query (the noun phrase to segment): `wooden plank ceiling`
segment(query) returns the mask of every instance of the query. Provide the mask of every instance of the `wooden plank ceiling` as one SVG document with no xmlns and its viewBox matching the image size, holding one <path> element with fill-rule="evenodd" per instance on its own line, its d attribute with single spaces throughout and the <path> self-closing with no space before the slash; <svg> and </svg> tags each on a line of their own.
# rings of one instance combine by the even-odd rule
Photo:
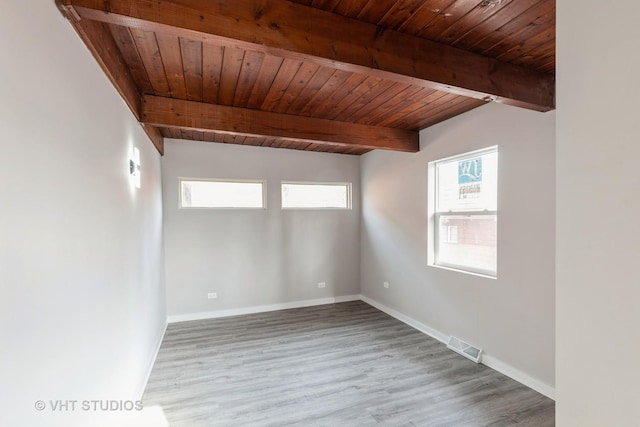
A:
<svg viewBox="0 0 640 427">
<path fill-rule="evenodd" d="M 555 0 L 233 0 L 55 0 L 63 14 L 67 17 L 162 154 L 164 137 L 224 143 L 265 146 L 360 155 L 373 149 L 418 151 L 418 131 L 491 101 L 545 112 L 554 108 L 555 40 Z"/>
</svg>

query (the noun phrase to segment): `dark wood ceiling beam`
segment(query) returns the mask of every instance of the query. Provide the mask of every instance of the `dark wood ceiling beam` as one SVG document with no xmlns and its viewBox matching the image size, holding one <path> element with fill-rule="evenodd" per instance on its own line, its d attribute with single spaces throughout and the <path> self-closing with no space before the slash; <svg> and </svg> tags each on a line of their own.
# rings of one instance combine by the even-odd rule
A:
<svg viewBox="0 0 640 427">
<path fill-rule="evenodd" d="M 146 95 L 143 97 L 142 120 L 147 125 L 165 128 L 176 128 L 206 132 L 212 132 L 248 136 L 267 136 L 296 141 L 305 141 L 310 143 L 348 146 L 369 149 L 384 149 L 400 151 L 415 152 L 419 150 L 418 132 L 399 129 L 342 122 L 234 107 Z"/>
<path fill-rule="evenodd" d="M 84 42 L 100 66 L 123 99 L 137 120 L 141 122 L 142 106 L 142 95 L 135 83 L 132 75 L 115 41 L 106 25 L 102 22 L 80 19 L 73 9 L 65 6 L 63 0 L 56 0 L 58 7 Z M 143 129 L 161 155 L 164 151 L 164 139 L 160 131 L 155 127 L 142 125 Z"/>
<path fill-rule="evenodd" d="M 555 80 L 553 76 L 406 34 L 390 30 L 285 0 L 236 0 L 232 1 L 198 0 L 61 0 L 81 17 L 150 31 L 163 32 L 204 42 L 220 43 L 270 53 L 288 58 L 315 62 L 316 64 L 389 79 L 480 99 L 484 99 L 541 111 L 555 109 Z"/>
</svg>

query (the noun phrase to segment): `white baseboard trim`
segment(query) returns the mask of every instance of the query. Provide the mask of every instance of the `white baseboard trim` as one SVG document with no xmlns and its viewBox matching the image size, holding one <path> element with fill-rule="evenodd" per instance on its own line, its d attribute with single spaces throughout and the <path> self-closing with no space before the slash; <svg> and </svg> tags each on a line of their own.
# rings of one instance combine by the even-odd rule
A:
<svg viewBox="0 0 640 427">
<path fill-rule="evenodd" d="M 165 320 L 164 326 L 161 333 L 158 338 L 156 343 L 155 348 L 149 361 L 147 371 L 142 383 L 138 388 L 135 398 L 138 400 L 141 400 L 147 384 L 149 380 L 152 370 L 156 360 L 167 329 L 168 324 Z"/>
<path fill-rule="evenodd" d="M 441 342 L 446 344 L 449 337 L 442 333 L 412 318 L 401 313 L 378 302 L 363 295 L 362 294 L 361 300 L 374 307 L 384 312 L 408 325 Z"/>
<path fill-rule="evenodd" d="M 482 364 L 503 374 L 509 377 L 555 401 L 555 388 L 513 367 L 490 355 L 484 353 L 482 359 Z M 361 294 L 361 300 L 370 305 L 380 310 L 433 338 L 445 344 L 447 343 L 449 336 L 399 312 Z"/>
<path fill-rule="evenodd" d="M 346 296 L 341 296 L 307 300 L 295 301 L 291 302 L 231 309 L 205 312 L 183 314 L 167 316 L 167 323 L 173 323 L 197 320 L 201 320 L 242 315 L 297 308 L 346 302 L 360 300 L 360 295 L 350 295 Z"/>
<path fill-rule="evenodd" d="M 513 367 L 490 355 L 483 354 L 481 363 L 509 377 L 555 401 L 555 388 L 541 381 L 518 369 Z"/>
<path fill-rule="evenodd" d="M 380 310 L 446 345 L 449 336 L 381 303 L 363 295 L 340 296 L 267 305 L 256 306 L 233 309 L 194 313 L 167 316 L 167 324 L 188 321 L 209 319 L 281 310 L 354 301 L 360 300 Z M 483 354 L 482 364 L 495 370 L 552 399 L 555 400 L 555 388 L 508 364 L 488 354 Z M 147 375 L 147 381 L 150 374 L 162 341 L 163 333 L 159 341 Z M 145 382 L 140 395 L 144 391 Z"/>
</svg>

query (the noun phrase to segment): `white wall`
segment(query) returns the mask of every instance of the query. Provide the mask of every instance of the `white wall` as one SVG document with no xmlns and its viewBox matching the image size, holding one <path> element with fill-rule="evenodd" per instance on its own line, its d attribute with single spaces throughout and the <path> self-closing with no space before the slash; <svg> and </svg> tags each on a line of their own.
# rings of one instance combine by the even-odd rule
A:
<svg viewBox="0 0 640 427">
<path fill-rule="evenodd" d="M 359 294 L 359 228 L 360 214 L 359 191 L 359 158 L 355 156 L 174 140 L 167 140 L 163 168 L 163 187 L 168 315 L 189 315 L 349 295 Z M 191 210 L 178 208 L 178 177 L 226 179 L 252 179 L 267 180 L 267 210 Z M 302 181 L 353 182 L 353 210 L 281 210 L 280 184 L 282 180 Z M 217 292 L 218 299 L 207 299 L 207 292 Z M 317 282 L 326 282 L 326 288 L 318 289 Z"/>
<path fill-rule="evenodd" d="M 638 173 L 640 154 L 640 122 L 638 115 L 640 52 L 638 46 L 640 27 L 637 23 L 640 7 L 636 1 L 622 0 L 615 3 L 613 19 L 603 19 L 602 4 L 581 1 L 579 7 L 569 2 L 558 2 L 558 79 L 557 174 L 558 178 L 557 243 L 557 420 L 559 426 L 638 426 L 638 404 L 640 400 L 640 276 L 637 264 L 640 259 L 640 177 Z"/>
<path fill-rule="evenodd" d="M 445 335 L 453 335 L 485 349 L 487 363 L 552 396 L 554 381 L 554 329 L 555 145 L 554 141 L 555 117 L 553 112 L 543 114 L 492 103 L 421 132 L 421 151 L 416 154 L 375 151 L 361 157 L 362 200 L 362 265 L 361 286 L 362 294 Z M 494 145 L 499 147 L 498 254 L 498 275 L 497 280 L 427 266 L 428 225 L 427 204 L 427 162 Z M 383 280 L 390 283 L 389 289 L 383 288 Z"/>
<path fill-rule="evenodd" d="M 54 413 L 50 407 L 38 413 L 33 406 L 36 400 L 78 399 L 138 399 L 165 324 L 165 293 L 163 281 L 160 157 L 81 41 L 51 1 L 4 0 L 0 16 L 0 289 L 0 384 L 1 400 L 0 424 L 16 426 L 99 425 L 82 417 L 99 415 L 76 412 Z M 127 171 L 128 152 L 134 144 L 141 150 L 143 178 L 141 191 L 131 187 Z"/>
</svg>

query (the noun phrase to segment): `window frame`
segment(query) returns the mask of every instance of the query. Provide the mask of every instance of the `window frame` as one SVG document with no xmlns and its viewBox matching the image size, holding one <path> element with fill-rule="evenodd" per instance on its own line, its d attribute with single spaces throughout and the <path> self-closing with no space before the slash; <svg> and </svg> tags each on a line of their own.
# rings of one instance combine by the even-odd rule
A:
<svg viewBox="0 0 640 427">
<path fill-rule="evenodd" d="M 340 182 L 332 181 L 334 182 L 318 181 L 296 181 L 284 180 L 280 182 L 281 210 L 304 210 L 311 211 L 315 210 L 326 211 L 346 211 L 354 209 L 352 200 L 353 196 L 352 186 L 352 182 Z M 283 191 L 284 185 L 311 185 L 326 186 L 345 187 L 346 191 L 347 207 L 285 207 L 284 202 Z"/>
<path fill-rule="evenodd" d="M 178 208 L 188 210 L 247 210 L 258 211 L 267 209 L 267 180 L 242 179 L 222 178 L 202 178 L 178 177 Z M 209 182 L 236 183 L 261 184 L 262 188 L 262 207 L 228 207 L 230 206 L 213 207 L 197 206 L 199 207 L 183 206 L 182 182 Z"/>
<path fill-rule="evenodd" d="M 429 240 L 429 254 L 428 265 L 433 267 L 442 268 L 464 273 L 476 275 L 493 279 L 497 279 L 497 245 L 496 248 L 496 267 L 495 271 L 478 268 L 466 265 L 440 261 L 438 248 L 440 240 L 440 221 L 443 216 L 494 216 L 497 223 L 498 218 L 498 209 L 494 210 L 485 209 L 481 210 L 462 209 L 456 210 L 440 211 L 438 206 L 439 192 L 439 175 L 437 171 L 438 165 L 453 162 L 457 162 L 471 159 L 493 153 L 499 154 L 498 145 L 471 151 L 456 155 L 447 157 L 429 162 L 429 181 L 433 183 L 428 189 L 430 194 L 429 201 L 429 234 L 434 237 Z M 496 206 L 499 192 L 498 183 L 496 182 Z M 499 163 L 497 173 L 499 176 Z"/>
</svg>

